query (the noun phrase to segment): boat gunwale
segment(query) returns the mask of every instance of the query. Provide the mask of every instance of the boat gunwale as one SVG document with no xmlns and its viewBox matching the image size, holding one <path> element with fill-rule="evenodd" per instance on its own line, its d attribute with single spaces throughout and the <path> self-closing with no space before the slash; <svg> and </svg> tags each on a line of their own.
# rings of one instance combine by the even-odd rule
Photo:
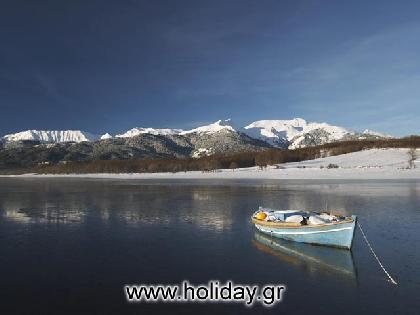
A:
<svg viewBox="0 0 420 315">
<path fill-rule="evenodd" d="M 340 224 L 344 224 L 353 223 L 354 219 L 350 217 L 351 218 L 346 218 L 345 220 L 337 222 L 328 223 L 316 225 L 303 225 L 299 223 L 289 222 L 276 222 L 264 221 L 253 218 L 251 218 L 252 223 L 258 225 L 281 228 L 291 229 L 302 228 L 311 228 L 328 227 L 332 227 Z"/>
</svg>

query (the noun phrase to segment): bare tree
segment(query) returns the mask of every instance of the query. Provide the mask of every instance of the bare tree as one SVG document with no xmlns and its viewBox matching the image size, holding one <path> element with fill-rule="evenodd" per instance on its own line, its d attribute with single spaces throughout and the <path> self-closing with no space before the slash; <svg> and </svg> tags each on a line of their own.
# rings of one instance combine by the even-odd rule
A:
<svg viewBox="0 0 420 315">
<path fill-rule="evenodd" d="M 154 162 L 153 162 L 149 164 L 147 168 L 148 172 L 152 173 L 157 172 L 158 172 L 159 168 L 158 164 Z"/>
<path fill-rule="evenodd" d="M 416 150 L 416 148 L 412 147 L 414 148 L 410 148 L 408 152 L 409 159 L 408 161 L 410 170 L 411 169 L 415 168 L 415 161 L 417 157 Z"/>
<path fill-rule="evenodd" d="M 234 171 L 237 167 L 238 169 L 238 163 L 234 161 L 230 163 L 229 168 L 233 170 Z"/>
</svg>

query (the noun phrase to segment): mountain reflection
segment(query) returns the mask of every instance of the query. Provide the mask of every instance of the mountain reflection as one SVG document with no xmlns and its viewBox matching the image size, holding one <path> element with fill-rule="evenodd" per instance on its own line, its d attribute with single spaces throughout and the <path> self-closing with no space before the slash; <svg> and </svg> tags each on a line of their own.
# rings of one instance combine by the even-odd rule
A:
<svg viewBox="0 0 420 315">
<path fill-rule="evenodd" d="M 85 212 L 81 211 L 77 209 L 61 209 L 53 207 L 40 209 L 38 208 L 25 208 L 5 209 L 3 216 L 6 219 L 21 223 L 79 223 L 83 222 L 84 218 Z"/>
<path fill-rule="evenodd" d="M 154 225 L 169 226 L 173 224 L 192 224 L 198 228 L 218 232 L 230 229 L 232 225 L 232 200 L 228 198 L 224 189 L 208 189 L 201 187 L 175 187 L 155 185 L 148 186 L 142 185 L 137 186 L 114 183 L 106 183 L 92 181 L 68 182 L 54 181 L 60 183 L 54 186 L 53 181 L 20 181 L 17 187 L 9 186 L 0 190 L 0 217 L 6 220 L 24 224 L 83 224 L 89 222 L 100 221 L 104 223 L 117 223 L 129 226 Z"/>
</svg>

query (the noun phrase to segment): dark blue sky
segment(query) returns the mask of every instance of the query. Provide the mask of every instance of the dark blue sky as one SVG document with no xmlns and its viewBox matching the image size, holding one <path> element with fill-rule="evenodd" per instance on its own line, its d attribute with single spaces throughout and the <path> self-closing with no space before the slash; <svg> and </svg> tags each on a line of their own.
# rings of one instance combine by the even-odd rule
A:
<svg viewBox="0 0 420 315">
<path fill-rule="evenodd" d="M 135 126 L 189 128 L 200 124 L 230 117 L 239 125 L 259 119 L 285 119 L 296 117 L 326 122 L 356 129 L 368 128 L 397 135 L 419 133 L 420 111 L 420 1 L 269 1 L 265 0 L 211 1 L 104 1 L 77 0 L 67 1 L 36 1 L 0 1 L 0 134 L 29 129 L 80 129 L 96 133 L 124 131 Z"/>
</svg>

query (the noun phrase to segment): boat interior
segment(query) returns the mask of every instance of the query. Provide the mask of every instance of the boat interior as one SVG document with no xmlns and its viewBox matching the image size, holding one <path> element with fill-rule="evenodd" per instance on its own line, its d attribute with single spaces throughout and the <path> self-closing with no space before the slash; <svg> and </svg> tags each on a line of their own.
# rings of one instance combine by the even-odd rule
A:
<svg viewBox="0 0 420 315">
<path fill-rule="evenodd" d="M 353 218 L 344 216 L 337 213 L 329 212 L 310 212 L 299 210 L 280 210 L 268 209 L 260 207 L 252 216 L 252 222 L 259 225 L 283 227 L 317 227 L 325 225 L 332 225 L 353 222 Z"/>
</svg>

